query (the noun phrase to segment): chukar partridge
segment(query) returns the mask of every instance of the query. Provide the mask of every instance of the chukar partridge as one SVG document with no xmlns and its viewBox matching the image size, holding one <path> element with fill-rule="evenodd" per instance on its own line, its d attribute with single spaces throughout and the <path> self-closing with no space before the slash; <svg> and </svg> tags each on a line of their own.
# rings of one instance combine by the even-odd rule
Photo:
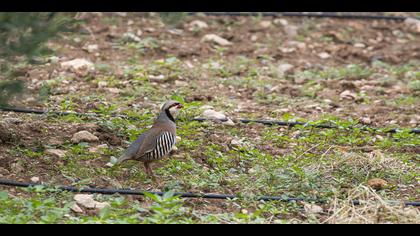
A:
<svg viewBox="0 0 420 236">
<path fill-rule="evenodd" d="M 135 160 L 143 162 L 145 167 L 146 173 L 155 180 L 155 177 L 151 168 L 151 162 L 161 159 L 170 153 L 176 141 L 176 128 L 175 119 L 183 105 L 176 101 L 170 100 L 165 103 L 162 107 L 159 115 L 150 129 L 142 134 L 128 147 L 123 155 L 117 160 L 116 164 L 119 164 L 127 160 Z"/>
</svg>

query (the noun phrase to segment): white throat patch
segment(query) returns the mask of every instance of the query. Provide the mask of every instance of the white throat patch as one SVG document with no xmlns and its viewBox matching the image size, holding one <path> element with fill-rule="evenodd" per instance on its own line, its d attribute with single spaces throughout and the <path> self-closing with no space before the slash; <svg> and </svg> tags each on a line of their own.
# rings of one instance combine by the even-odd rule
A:
<svg viewBox="0 0 420 236">
<path fill-rule="evenodd" d="M 172 106 L 169 110 L 170 113 L 173 117 L 175 119 L 179 113 L 179 109 L 175 106 L 173 108 Z"/>
</svg>

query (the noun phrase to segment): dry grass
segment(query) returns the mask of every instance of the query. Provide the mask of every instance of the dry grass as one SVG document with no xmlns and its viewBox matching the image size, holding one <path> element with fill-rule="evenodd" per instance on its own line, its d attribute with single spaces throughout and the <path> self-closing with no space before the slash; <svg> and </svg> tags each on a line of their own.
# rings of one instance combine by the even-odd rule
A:
<svg viewBox="0 0 420 236">
<path fill-rule="evenodd" d="M 342 199 L 336 198 L 331 205 L 331 207 L 328 211 L 333 214 L 321 223 L 336 224 L 370 224 L 409 223 L 420 224 L 420 213 L 419 209 L 412 207 L 406 207 L 400 203 L 393 203 L 385 200 L 370 188 L 362 185 L 361 185 L 349 191 L 348 198 L 344 200 Z M 356 205 L 352 204 L 352 201 L 357 199 L 360 200 L 361 205 Z"/>
</svg>

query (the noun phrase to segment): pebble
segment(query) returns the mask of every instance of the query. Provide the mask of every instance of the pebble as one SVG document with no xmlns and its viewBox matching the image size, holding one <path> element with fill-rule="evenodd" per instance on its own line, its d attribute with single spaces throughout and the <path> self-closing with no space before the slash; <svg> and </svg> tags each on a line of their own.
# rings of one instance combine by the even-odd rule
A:
<svg viewBox="0 0 420 236">
<path fill-rule="evenodd" d="M 331 55 L 325 52 L 321 52 L 323 53 L 319 53 L 318 56 L 322 59 L 327 59 L 331 57 Z"/>
<path fill-rule="evenodd" d="M 37 183 L 41 180 L 40 179 L 39 177 L 32 177 L 30 180 L 32 181 L 30 182 Z"/>
<path fill-rule="evenodd" d="M 83 141 L 88 142 L 94 142 L 99 141 L 99 138 L 94 135 L 88 131 L 84 130 L 85 131 L 81 131 L 74 134 L 71 140 L 74 143 L 79 143 Z"/>
<path fill-rule="evenodd" d="M 197 29 L 204 30 L 202 29 L 206 29 L 208 28 L 208 24 L 206 22 L 198 20 L 195 20 L 193 21 L 189 24 L 191 32 L 192 31 Z"/>
<path fill-rule="evenodd" d="M 56 157 L 61 158 L 65 157 L 66 153 L 66 151 L 58 149 L 47 149 L 45 152 L 46 154 L 51 155 Z"/>
<path fill-rule="evenodd" d="M 204 42 L 212 42 L 217 44 L 221 46 L 228 46 L 232 45 L 232 43 L 225 39 L 215 34 L 208 34 L 204 36 L 201 41 Z"/>
<path fill-rule="evenodd" d="M 388 185 L 387 181 L 384 180 L 379 178 L 373 178 L 375 179 L 370 179 L 367 183 L 367 185 L 373 189 L 377 190 L 381 190 L 382 189 L 387 185 Z"/>
</svg>

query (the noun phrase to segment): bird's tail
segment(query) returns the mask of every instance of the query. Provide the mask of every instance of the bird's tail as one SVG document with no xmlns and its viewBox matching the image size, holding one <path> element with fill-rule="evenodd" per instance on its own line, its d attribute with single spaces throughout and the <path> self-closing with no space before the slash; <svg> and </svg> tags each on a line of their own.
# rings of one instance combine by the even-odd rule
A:
<svg viewBox="0 0 420 236">
<path fill-rule="evenodd" d="M 116 161 L 114 165 L 118 165 L 127 160 L 131 159 L 131 157 L 129 155 L 125 154 L 123 154 L 123 155 L 119 157 L 117 161 Z"/>
</svg>

